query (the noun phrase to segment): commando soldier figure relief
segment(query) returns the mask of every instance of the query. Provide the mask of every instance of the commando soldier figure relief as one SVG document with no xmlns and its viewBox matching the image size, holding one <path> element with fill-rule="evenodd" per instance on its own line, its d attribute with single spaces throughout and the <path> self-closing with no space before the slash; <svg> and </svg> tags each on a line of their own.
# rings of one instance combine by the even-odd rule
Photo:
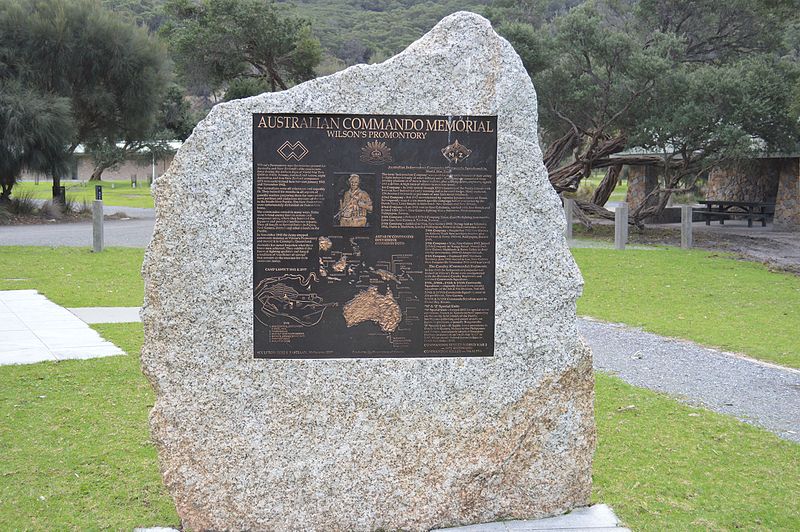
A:
<svg viewBox="0 0 800 532">
<path fill-rule="evenodd" d="M 372 200 L 368 193 L 360 188 L 360 178 L 358 174 L 351 174 L 348 180 L 350 187 L 344 194 L 340 202 L 340 209 L 337 215 L 340 227 L 367 227 L 367 214 L 373 211 L 373 207 Z"/>
</svg>

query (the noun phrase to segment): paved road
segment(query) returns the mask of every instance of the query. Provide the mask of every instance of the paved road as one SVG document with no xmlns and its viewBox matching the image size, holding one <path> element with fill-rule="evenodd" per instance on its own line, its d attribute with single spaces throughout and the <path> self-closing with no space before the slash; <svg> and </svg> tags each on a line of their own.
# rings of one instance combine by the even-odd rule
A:
<svg viewBox="0 0 800 532">
<path fill-rule="evenodd" d="M 92 243 L 92 222 L 81 222 L 79 223 L 59 223 L 35 225 L 0 226 L 0 245 L 57 246 L 91 247 Z M 138 247 L 143 248 L 147 246 L 152 235 L 155 218 L 154 209 L 148 209 L 124 207 L 104 207 L 104 214 L 109 215 L 124 213 L 133 218 L 127 220 L 121 219 L 104 220 L 104 241 L 106 246 Z"/>
<path fill-rule="evenodd" d="M 587 319 L 579 319 L 579 330 L 593 349 L 595 369 L 609 372 L 617 375 L 630 384 L 666 393 L 692 404 L 703 406 L 717 412 L 733 416 L 745 422 L 765 428 L 788 440 L 800 442 L 800 371 L 761 362 L 697 345 L 691 342 L 662 337 L 622 325 L 605 323 Z"/>
</svg>

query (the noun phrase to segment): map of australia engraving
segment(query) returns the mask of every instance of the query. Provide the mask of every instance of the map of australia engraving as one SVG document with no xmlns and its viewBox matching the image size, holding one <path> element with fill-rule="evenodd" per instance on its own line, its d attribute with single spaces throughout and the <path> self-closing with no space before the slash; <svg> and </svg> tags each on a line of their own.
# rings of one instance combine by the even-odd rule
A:
<svg viewBox="0 0 800 532">
<path fill-rule="evenodd" d="M 348 328 L 354 327 L 367 322 L 374 322 L 385 334 L 395 333 L 403 320 L 404 310 L 395 293 L 407 295 L 400 300 L 406 300 L 411 291 L 409 285 L 420 272 L 413 271 L 414 258 L 407 253 L 391 253 L 392 247 L 384 247 L 387 251 L 385 257 L 367 256 L 362 252 L 362 245 L 374 249 L 373 237 L 333 237 L 321 236 L 319 240 L 319 278 L 326 282 L 344 287 L 345 300 L 341 302 L 341 314 Z"/>
<path fill-rule="evenodd" d="M 402 319 L 401 310 L 390 289 L 385 295 L 380 294 L 377 287 L 371 287 L 366 290 L 358 293 L 353 299 L 346 303 L 343 309 L 343 315 L 348 327 L 367 321 L 372 321 L 379 325 L 384 332 L 391 333 L 396 330 Z"/>
<path fill-rule="evenodd" d="M 418 298 L 423 280 L 421 250 L 415 246 L 421 243 L 419 235 L 372 234 L 368 235 L 322 235 L 317 238 L 317 270 L 301 274 L 287 274 L 265 278 L 255 287 L 256 319 L 265 326 L 286 323 L 310 331 L 306 334 L 326 334 L 325 320 L 341 323 L 346 329 L 361 331 L 368 323 L 377 327 L 367 334 L 384 334 L 388 346 L 397 346 L 407 341 L 409 329 L 419 322 L 423 302 Z"/>
</svg>

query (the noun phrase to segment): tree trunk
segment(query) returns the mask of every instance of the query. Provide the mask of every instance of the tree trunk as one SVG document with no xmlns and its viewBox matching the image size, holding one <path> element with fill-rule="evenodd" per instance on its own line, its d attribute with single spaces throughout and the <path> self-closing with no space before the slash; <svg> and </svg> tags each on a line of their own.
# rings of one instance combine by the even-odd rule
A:
<svg viewBox="0 0 800 532">
<path fill-rule="evenodd" d="M 92 174 L 90 178 L 89 176 L 89 181 L 102 181 L 103 177 L 103 173 L 104 167 L 98 167 L 93 170 L 92 169 Z"/>
<path fill-rule="evenodd" d="M 624 163 L 615 159 L 610 159 L 611 155 L 621 152 L 627 144 L 627 138 L 623 135 L 618 135 L 614 137 L 595 139 L 589 145 L 582 148 L 583 153 L 574 157 L 574 161 L 557 168 L 548 168 L 549 178 L 551 183 L 558 193 L 566 191 L 572 192 L 576 191 L 581 180 L 589 175 L 593 168 L 623 165 Z M 566 146 L 572 141 L 566 136 L 557 141 L 558 146 L 552 152 L 548 150 L 550 157 L 547 162 L 553 166 L 558 153 L 563 154 Z M 604 161 L 603 165 L 597 165 L 598 161 Z"/>
<path fill-rule="evenodd" d="M 596 205 L 603 206 L 607 203 L 611 195 L 618 183 L 620 174 L 622 169 L 622 165 L 616 165 L 608 168 L 606 174 L 594 193 L 591 202 Z"/>
<path fill-rule="evenodd" d="M 53 191 L 53 202 L 55 203 L 61 201 L 60 196 L 58 192 L 56 192 L 60 190 L 60 185 L 61 179 L 59 175 L 52 175 Z"/>
<path fill-rule="evenodd" d="M 90 181 L 102 181 L 102 173 L 111 165 L 99 165 L 94 168 L 89 180 Z"/>
<path fill-rule="evenodd" d="M 580 207 L 579 202 L 576 201 L 573 205 L 573 212 L 578 222 L 585 227 L 592 230 L 593 225 L 591 219 L 587 213 Z"/>
</svg>

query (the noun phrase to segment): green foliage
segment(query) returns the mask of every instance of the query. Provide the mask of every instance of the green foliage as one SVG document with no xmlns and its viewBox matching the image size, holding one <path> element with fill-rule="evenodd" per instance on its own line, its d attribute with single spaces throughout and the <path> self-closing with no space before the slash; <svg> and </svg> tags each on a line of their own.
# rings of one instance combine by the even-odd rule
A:
<svg viewBox="0 0 800 532">
<path fill-rule="evenodd" d="M 286 89 L 289 85 L 311 79 L 314 75 L 314 67 L 320 62 L 321 50 L 319 43 L 311 32 L 306 21 L 296 18 L 281 16 L 272 2 L 265 0 L 204 0 L 198 3 L 187 0 L 169 0 L 164 7 L 169 18 L 160 30 L 169 43 L 180 73 L 189 87 L 209 86 L 213 91 L 224 90 L 231 81 L 257 77 L 272 90 Z"/>
<path fill-rule="evenodd" d="M 519 54 L 525 68 L 532 75 L 540 72 L 546 69 L 550 66 L 552 59 L 550 51 L 551 45 L 549 35 L 537 30 L 532 25 L 518 22 L 514 22 L 503 25 L 503 36 L 516 45 L 515 51 Z"/>
<path fill-rule="evenodd" d="M 791 367 L 800 368 L 800 339 L 795 332 L 800 319 L 800 276 L 770 272 L 763 266 L 705 252 L 666 248 L 650 250 L 627 250 L 623 253 L 605 249 L 572 249 L 586 282 L 584 293 L 578 302 L 578 313 L 613 322 L 622 322 L 661 335 L 689 339 L 699 343 L 741 353 Z"/>
<path fill-rule="evenodd" d="M 175 84 L 171 84 L 168 88 L 161 103 L 156 122 L 157 137 L 167 139 L 185 140 L 191 133 L 198 120 L 192 113 L 189 103 L 186 98 L 185 90 L 181 87 Z"/>
<path fill-rule="evenodd" d="M 37 206 L 34 195 L 28 192 L 29 193 L 18 193 L 6 203 L 3 204 L 3 208 L 9 213 L 17 215 L 29 215 L 35 213 Z"/>
<path fill-rule="evenodd" d="M 269 90 L 269 88 L 262 79 L 248 78 L 239 78 L 230 82 L 225 93 L 225 100 L 228 101 L 250 97 L 260 94 Z"/>
<path fill-rule="evenodd" d="M 722 4 L 712 0 L 629 0 L 590 0 L 570 9 L 551 9 L 553 2 L 534 2 L 525 13 L 516 1 L 503 2 L 492 13 L 502 32 L 520 52 L 539 94 L 541 130 L 546 144 L 557 147 L 546 162 L 557 190 L 571 190 L 595 168 L 625 163 L 624 159 L 609 160 L 610 155 L 636 147 L 660 156 L 630 164 L 657 164 L 663 167 L 665 188 L 673 190 L 681 183 L 690 186 L 710 165 L 750 155 L 755 151 L 791 150 L 800 138 L 792 88 L 797 86 L 800 75 L 797 63 L 788 55 L 784 37 L 793 26 L 790 21 L 796 18 L 789 0 L 732 1 Z M 670 194 L 661 194 L 661 204 L 666 204 Z"/>
<path fill-rule="evenodd" d="M 279 3 L 282 9 L 309 20 L 325 51 L 343 61 L 344 65 L 381 61 L 399 52 L 434 26 L 439 20 L 452 13 L 463 10 L 483 13 L 493 0 L 286 0 Z"/>
<path fill-rule="evenodd" d="M 143 140 L 150 137 L 159 105 L 169 74 L 165 51 L 146 31 L 122 20 L 91 0 L 9 0 L 0 14 L 0 76 L 16 81 L 28 89 L 55 95 L 68 100 L 74 122 L 74 135 L 62 148 L 70 154 L 81 142 L 97 154 L 103 165 L 117 149 L 118 141 L 128 150 L 138 150 Z"/>
<path fill-rule="evenodd" d="M 68 162 L 68 156 L 63 148 L 73 136 L 73 124 L 68 99 L 42 93 L 24 86 L 15 80 L 0 80 L 0 188 L 0 202 L 8 201 L 14 184 L 23 170 L 47 173 L 65 172 Z M 0 12 L 0 22 L 4 13 Z"/>
<path fill-rule="evenodd" d="M 116 13 L 139 26 L 144 27 L 150 32 L 156 32 L 164 20 L 163 6 L 164 0 L 102 0 L 102 5 L 107 9 Z"/>
</svg>

